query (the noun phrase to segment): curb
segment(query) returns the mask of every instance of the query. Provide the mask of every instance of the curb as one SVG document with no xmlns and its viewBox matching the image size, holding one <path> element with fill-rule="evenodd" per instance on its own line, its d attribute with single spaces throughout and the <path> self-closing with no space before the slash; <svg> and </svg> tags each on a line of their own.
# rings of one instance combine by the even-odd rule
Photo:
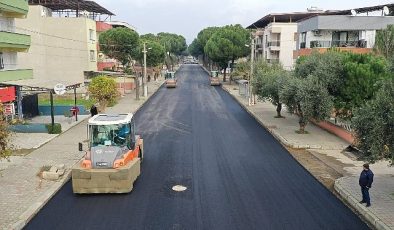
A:
<svg viewBox="0 0 394 230">
<path fill-rule="evenodd" d="M 265 124 L 245 105 L 234 95 L 230 93 L 231 92 L 222 85 L 222 89 L 228 93 L 231 97 L 235 99 L 242 108 L 248 113 L 263 127 L 270 133 L 274 136 L 274 138 L 284 145 L 284 146 L 289 147 L 295 149 L 323 149 L 322 146 L 318 145 L 304 145 L 294 144 L 290 142 L 285 138 L 277 132 L 275 130 L 267 128 Z"/>
<path fill-rule="evenodd" d="M 345 177 L 344 177 L 337 179 L 334 184 L 334 188 L 337 193 L 353 208 L 361 215 L 373 226 L 378 230 L 391 230 L 391 228 L 389 227 L 367 208 L 364 205 L 360 204 L 358 200 L 352 196 L 352 194 L 342 187 L 340 184 Z"/>
<path fill-rule="evenodd" d="M 27 225 L 29 221 L 33 219 L 34 217 L 48 202 L 64 185 L 66 183 L 70 180 L 71 176 L 71 170 L 77 163 L 78 165 L 79 159 L 76 163 L 71 166 L 71 168 L 67 169 L 65 173 L 61 179 L 53 184 L 43 195 L 38 198 L 36 202 L 31 205 L 23 214 L 19 216 L 18 220 L 13 224 L 10 225 L 10 229 L 15 230 L 21 230 Z M 164 83 L 164 81 L 159 84 L 158 88 L 154 90 L 151 94 L 133 113 L 135 113 L 139 110 L 149 101 L 151 97 L 155 95 Z M 51 140 L 59 136 L 58 135 L 51 139 Z M 75 126 L 65 131 L 66 132 Z M 84 118 L 81 122 L 85 120 Z M 49 142 L 49 141 L 44 144 Z"/>
</svg>

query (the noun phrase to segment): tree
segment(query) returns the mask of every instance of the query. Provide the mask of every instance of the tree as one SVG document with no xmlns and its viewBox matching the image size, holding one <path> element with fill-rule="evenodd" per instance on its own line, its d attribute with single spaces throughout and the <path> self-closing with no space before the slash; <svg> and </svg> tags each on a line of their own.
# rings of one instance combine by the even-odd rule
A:
<svg viewBox="0 0 394 230">
<path fill-rule="evenodd" d="M 318 78 L 310 74 L 306 79 L 293 78 L 289 78 L 280 90 L 280 101 L 286 104 L 287 108 L 290 113 L 297 113 L 299 117 L 299 124 L 300 128 L 298 133 L 302 134 L 305 133 L 305 128 L 311 118 L 312 119 L 319 121 L 329 117 L 333 105 L 332 102 L 332 97 L 330 96 L 326 87 Z"/>
<path fill-rule="evenodd" d="M 220 29 L 220 27 L 207 27 L 199 32 L 197 36 L 197 40 L 198 46 L 197 46 L 200 50 L 200 51 L 203 55 L 203 62 L 204 66 L 207 66 L 208 59 L 208 55 L 205 53 L 204 49 L 208 41 L 212 36 L 214 33 Z"/>
<path fill-rule="evenodd" d="M 189 45 L 188 50 L 190 54 L 191 55 L 197 58 L 201 55 L 203 55 L 203 47 L 201 47 L 201 46 L 197 39 L 194 39 L 192 43 Z"/>
<path fill-rule="evenodd" d="M 356 135 L 358 148 L 363 152 L 367 160 L 371 162 L 374 162 L 378 160 L 386 159 L 390 161 L 392 166 L 394 163 L 394 75 L 391 79 L 385 80 L 380 90 L 376 93 L 376 97 L 357 110 L 356 111 L 352 120 L 352 126 Z"/>
<path fill-rule="evenodd" d="M 387 78 L 388 74 L 387 69 L 387 64 L 384 58 L 375 56 L 370 54 L 359 54 L 340 52 L 333 50 L 322 54 L 316 52 L 309 56 L 298 59 L 295 68 L 295 77 L 300 78 L 305 78 L 310 75 L 318 77 L 320 82 L 325 85 L 329 93 L 333 97 L 336 114 L 344 118 L 350 118 L 354 109 L 359 107 L 372 98 L 374 93 L 379 88 L 378 81 Z"/>
<path fill-rule="evenodd" d="M 158 42 L 154 40 L 150 40 L 140 39 L 140 43 L 136 49 L 135 48 L 135 52 L 133 55 L 138 62 L 142 65 L 143 63 L 143 46 L 145 42 L 146 48 L 147 49 L 149 49 L 147 53 L 147 66 L 150 67 L 154 67 L 159 66 L 159 65 L 164 63 L 165 59 L 165 50 L 163 46 Z"/>
<path fill-rule="evenodd" d="M 380 30 L 377 31 L 375 41 L 375 50 L 380 54 L 381 54 L 387 58 L 394 56 L 394 25 L 388 25 L 386 29 Z"/>
<path fill-rule="evenodd" d="M 159 41 L 159 39 L 155 34 L 149 33 L 147 34 L 145 34 L 140 36 L 140 40 L 146 40 L 155 41 Z"/>
<path fill-rule="evenodd" d="M 271 65 L 263 61 L 259 61 L 255 66 L 255 70 L 253 84 L 254 93 L 258 96 L 259 99 L 265 101 L 269 101 L 276 106 L 277 115 L 276 118 L 282 118 L 281 112 L 282 108 L 282 103 L 280 99 L 280 90 L 289 77 L 289 73 L 283 69 L 281 65 L 277 64 Z"/>
<path fill-rule="evenodd" d="M 4 108 L 1 102 L 0 104 L 0 160 L 4 158 L 8 159 L 8 158 L 11 154 L 10 138 L 11 134 L 11 133 L 8 128 L 8 125 L 5 118 L 4 113 Z"/>
<path fill-rule="evenodd" d="M 234 70 L 231 74 L 232 79 L 235 80 L 243 79 L 244 80 L 248 80 L 250 75 L 251 65 L 249 61 L 238 61 L 236 67 Z M 258 65 L 257 63 L 256 65 Z"/>
<path fill-rule="evenodd" d="M 249 49 L 245 45 L 249 44 L 250 39 L 249 36 L 249 32 L 240 25 L 230 25 L 221 28 L 216 31 L 209 39 L 204 48 L 204 53 L 207 54 L 210 59 L 217 63 L 224 71 L 223 81 L 226 81 L 226 69 L 229 61 L 232 61 L 233 64 L 236 59 L 246 56 L 249 52 Z"/>
<path fill-rule="evenodd" d="M 133 56 L 133 49 L 135 49 L 139 43 L 139 37 L 138 33 L 128 28 L 115 28 L 106 31 L 101 34 L 99 38 L 100 48 L 103 52 L 105 54 L 111 58 L 118 59 L 124 67 L 128 66 Z"/>
<path fill-rule="evenodd" d="M 343 62 L 344 58 L 344 54 L 336 51 L 332 50 L 325 53 L 314 52 L 309 56 L 304 56 L 298 59 L 296 64 L 294 73 L 296 77 L 301 78 L 305 78 L 311 75 L 317 76 L 322 83 L 325 84 L 330 94 L 335 97 L 340 93 L 340 88 L 344 83 L 344 66 Z"/>
<path fill-rule="evenodd" d="M 176 60 L 177 56 L 181 55 L 187 48 L 187 45 L 186 40 L 183 36 L 175 34 L 161 32 L 157 34 L 158 39 L 161 45 L 164 46 L 167 55 L 166 58 L 167 58 L 166 63 L 168 69 L 170 64 L 172 67 L 174 64 L 174 60 Z"/>
<path fill-rule="evenodd" d="M 375 93 L 379 89 L 380 85 L 377 83 L 389 77 L 387 69 L 387 61 L 382 57 L 378 57 L 371 54 L 363 54 L 345 53 L 343 62 L 344 68 L 344 79 L 343 83 L 339 88 L 340 90 L 338 95 L 336 95 L 336 107 L 338 111 L 345 111 L 339 114 L 344 117 L 351 117 L 353 110 L 362 106 L 368 101 L 372 99 Z"/>
<path fill-rule="evenodd" d="M 92 80 L 88 87 L 88 90 L 92 97 L 98 101 L 101 107 L 101 110 L 104 110 L 108 104 L 115 103 L 119 95 L 119 93 L 117 90 L 117 84 L 115 80 L 109 77 L 105 76 L 100 76 L 92 79 Z"/>
</svg>

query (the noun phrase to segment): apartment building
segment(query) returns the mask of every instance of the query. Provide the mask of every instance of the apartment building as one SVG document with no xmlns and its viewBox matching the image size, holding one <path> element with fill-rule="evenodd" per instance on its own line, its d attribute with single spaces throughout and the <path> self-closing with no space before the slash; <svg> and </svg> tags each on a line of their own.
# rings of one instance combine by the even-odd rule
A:
<svg viewBox="0 0 394 230">
<path fill-rule="evenodd" d="M 135 27 L 125 22 L 115 21 L 97 21 L 96 23 L 97 41 L 99 41 L 99 36 L 104 32 L 113 28 L 128 28 L 134 31 L 136 31 Z M 111 69 L 113 70 L 118 68 L 121 64 L 115 59 L 110 58 L 100 51 L 100 44 L 97 45 L 98 55 L 98 60 L 97 67 L 98 71 L 102 71 Z"/>
<path fill-rule="evenodd" d="M 263 59 L 270 63 L 281 63 L 285 69 L 289 70 L 292 69 L 295 61 L 293 55 L 294 50 L 296 49 L 297 39 L 297 21 L 322 13 L 324 12 L 316 8 L 312 8 L 305 12 L 283 13 L 278 13 L 270 14 L 265 16 L 248 27 L 248 29 L 256 29 L 255 37 L 256 45 L 256 59 Z"/>
<path fill-rule="evenodd" d="M 356 53 L 367 53 L 371 52 L 375 45 L 376 30 L 386 29 L 387 25 L 394 24 L 394 16 L 373 16 L 339 15 L 319 15 L 299 22 L 297 31 L 298 35 L 297 50 L 294 54 L 295 58 L 299 56 L 309 55 L 314 49 L 320 52 L 324 52 L 331 48 L 333 48 L 344 51 L 348 51 Z"/>
<path fill-rule="evenodd" d="M 19 55 L 23 52 L 27 52 L 31 44 L 31 37 L 25 33 L 21 32 L 17 32 L 15 25 L 15 19 L 17 18 L 24 19 L 28 13 L 28 3 L 24 0 L 0 0 L 0 98 L 0 102 L 4 104 L 6 113 L 7 115 L 11 115 L 15 114 L 17 109 L 14 105 L 14 101 L 17 99 L 17 95 L 20 91 L 18 87 L 5 85 L 1 83 L 5 83 L 8 81 L 12 81 L 26 79 L 31 79 L 33 76 L 33 72 L 32 68 L 28 68 L 24 64 L 19 62 Z"/>
<path fill-rule="evenodd" d="M 97 55 L 97 41 L 96 22 L 102 14 L 109 15 L 113 14 L 93 1 L 79 1 L 78 5 L 73 0 L 57 1 L 45 1 L 29 0 L 29 12 L 25 20 L 16 20 L 16 24 L 17 30 L 29 34 L 32 41 L 29 52 L 21 54 L 19 58 L 20 63 L 24 66 L 35 69 L 34 80 L 40 82 L 62 80 L 73 84 L 78 83 L 84 83 L 84 71 L 97 71 L 98 64 Z"/>
</svg>

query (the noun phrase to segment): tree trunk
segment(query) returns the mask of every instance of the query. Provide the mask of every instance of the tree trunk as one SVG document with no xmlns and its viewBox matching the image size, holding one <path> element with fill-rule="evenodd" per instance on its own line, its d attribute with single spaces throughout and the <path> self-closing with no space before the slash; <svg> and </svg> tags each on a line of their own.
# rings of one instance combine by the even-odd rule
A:
<svg viewBox="0 0 394 230">
<path fill-rule="evenodd" d="M 307 123 L 304 116 L 303 115 L 302 108 L 301 110 L 301 105 L 298 104 L 297 106 L 297 110 L 299 114 L 298 113 L 299 117 L 299 124 L 300 128 L 299 130 L 299 134 L 305 134 L 305 128 L 307 124 Z"/>
<path fill-rule="evenodd" d="M 282 103 L 278 103 L 276 110 L 277 114 L 276 118 L 283 118 L 281 114 L 282 107 Z"/>
<path fill-rule="evenodd" d="M 226 82 L 226 68 L 224 68 L 223 82 Z"/>
<path fill-rule="evenodd" d="M 234 57 L 231 61 L 230 72 L 230 86 L 232 83 L 232 79 L 233 81 L 232 76 L 233 70 L 235 59 L 234 61 Z"/>
</svg>

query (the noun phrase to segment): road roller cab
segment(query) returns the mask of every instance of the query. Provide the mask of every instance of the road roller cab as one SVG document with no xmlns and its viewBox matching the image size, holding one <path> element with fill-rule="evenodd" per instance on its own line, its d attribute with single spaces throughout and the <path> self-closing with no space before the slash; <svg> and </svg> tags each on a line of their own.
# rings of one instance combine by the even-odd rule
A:
<svg viewBox="0 0 394 230">
<path fill-rule="evenodd" d="M 126 193 L 132 190 L 134 182 L 140 174 L 140 165 L 143 158 L 143 140 L 140 136 L 135 134 L 135 128 L 133 114 L 121 114 L 113 115 L 99 114 L 89 119 L 88 126 L 89 147 L 84 157 L 72 170 L 72 184 L 74 193 Z"/>
<path fill-rule="evenodd" d="M 177 82 L 175 74 L 175 72 L 167 72 L 165 75 L 165 83 L 167 88 L 175 88 L 177 86 Z"/>
<path fill-rule="evenodd" d="M 210 85 L 213 86 L 219 86 L 220 84 L 219 76 L 219 72 L 217 71 L 211 71 L 210 80 Z"/>
</svg>

